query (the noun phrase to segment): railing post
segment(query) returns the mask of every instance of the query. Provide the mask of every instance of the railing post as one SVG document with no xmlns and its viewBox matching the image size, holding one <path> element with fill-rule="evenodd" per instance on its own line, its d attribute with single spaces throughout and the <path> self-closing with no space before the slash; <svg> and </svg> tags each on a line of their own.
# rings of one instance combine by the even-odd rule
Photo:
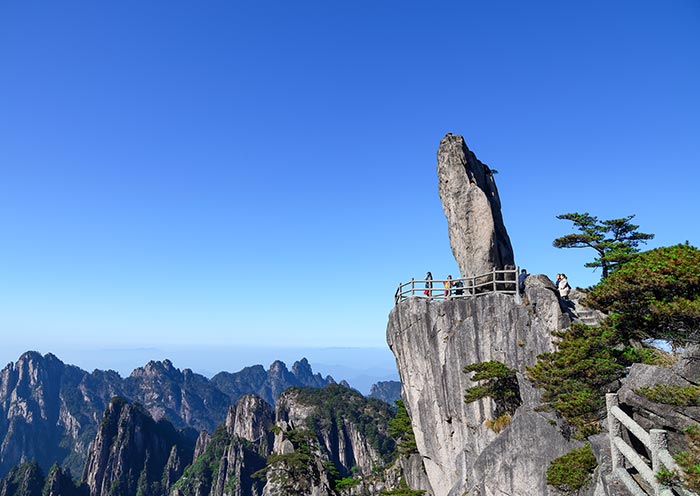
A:
<svg viewBox="0 0 700 496">
<path fill-rule="evenodd" d="M 617 437 L 621 437 L 621 428 L 620 423 L 611 412 L 612 407 L 619 405 L 618 395 L 615 393 L 606 393 L 606 406 L 608 422 L 608 429 L 610 445 L 612 468 L 614 474 L 619 467 L 624 468 L 624 458 L 622 454 L 616 446 L 613 440 Z"/>
<path fill-rule="evenodd" d="M 411 295 L 412 297 L 415 296 L 414 278 L 411 278 Z"/>
<path fill-rule="evenodd" d="M 492 272 L 493 290 L 494 293 L 497 292 L 497 284 L 496 280 L 497 278 L 496 269 L 494 268 Z"/>
<path fill-rule="evenodd" d="M 650 453 L 652 465 L 652 469 L 655 475 L 664 465 L 659 456 L 662 450 L 667 450 L 667 431 L 660 429 L 652 429 L 649 431 L 650 437 Z M 661 494 L 661 491 L 668 488 L 655 481 L 656 483 L 654 487 L 657 495 Z"/>
</svg>

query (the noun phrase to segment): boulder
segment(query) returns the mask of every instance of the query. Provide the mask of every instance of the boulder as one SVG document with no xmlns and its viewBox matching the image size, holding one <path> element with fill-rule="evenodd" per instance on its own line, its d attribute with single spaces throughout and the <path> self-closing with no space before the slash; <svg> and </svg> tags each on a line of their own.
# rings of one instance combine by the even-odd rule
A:
<svg viewBox="0 0 700 496">
<path fill-rule="evenodd" d="M 514 258 L 512 246 L 502 218 L 500 200 L 494 177 L 495 172 L 477 159 L 473 152 L 468 149 L 462 136 L 455 135 L 448 133 L 440 143 L 437 156 L 437 172 L 439 183 L 439 193 L 447 220 L 450 242 L 453 254 L 463 277 L 482 274 L 490 271 L 494 268 L 502 268 L 508 265 L 514 265 Z"/>
</svg>

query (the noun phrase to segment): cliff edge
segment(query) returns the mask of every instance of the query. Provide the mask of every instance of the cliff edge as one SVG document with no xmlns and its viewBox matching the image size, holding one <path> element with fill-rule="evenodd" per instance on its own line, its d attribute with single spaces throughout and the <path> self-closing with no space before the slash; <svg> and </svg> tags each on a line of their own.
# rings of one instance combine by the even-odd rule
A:
<svg viewBox="0 0 700 496">
<path fill-rule="evenodd" d="M 549 495 L 545 471 L 551 461 L 578 446 L 568 440 L 565 426 L 550 413 L 536 411 L 541 396 L 524 377 L 526 367 L 535 363 L 537 355 L 554 350 L 551 332 L 570 325 L 569 317 L 563 313 L 552 283 L 544 276 L 529 276 L 522 299 L 508 294 L 492 293 L 457 299 L 437 300 L 415 297 L 399 302 L 390 313 L 387 331 L 387 341 L 396 358 L 402 385 L 402 396 L 414 428 L 417 446 L 434 496 L 491 495 L 508 496 Z M 468 150 L 462 137 L 449 134 L 440 143 L 437 168 L 440 194 L 448 221 L 452 250 L 463 274 L 477 274 L 495 267 L 513 264 L 513 253 L 500 210 L 500 203 L 492 172 Z M 516 372 L 521 404 L 514 413 L 509 425 L 497 433 L 488 425 L 497 415 L 495 403 L 489 397 L 465 404 L 464 389 L 474 386 L 470 373 L 463 373 L 464 366 L 493 360 L 501 362 Z"/>
</svg>

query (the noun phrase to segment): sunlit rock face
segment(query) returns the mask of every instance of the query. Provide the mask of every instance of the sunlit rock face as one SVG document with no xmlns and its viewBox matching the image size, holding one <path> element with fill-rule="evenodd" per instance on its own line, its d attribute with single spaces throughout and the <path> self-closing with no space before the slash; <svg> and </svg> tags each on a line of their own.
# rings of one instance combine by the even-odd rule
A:
<svg viewBox="0 0 700 496">
<path fill-rule="evenodd" d="M 437 155 L 437 172 L 439 183 L 439 193 L 447 220 L 451 247 L 462 276 L 478 275 L 491 271 L 494 267 L 499 268 L 514 264 L 513 249 L 501 215 L 501 204 L 494 177 L 495 172 L 476 158 L 475 154 L 468 149 L 462 136 L 447 134 L 440 143 Z"/>
<path fill-rule="evenodd" d="M 387 341 L 396 359 L 402 386 L 402 396 L 412 422 L 418 448 L 430 485 L 429 493 L 438 496 L 488 495 L 511 496 L 549 495 L 545 471 L 552 460 L 577 446 L 566 439 L 553 414 L 539 411 L 540 395 L 525 378 L 526 368 L 534 364 L 539 354 L 554 350 L 551 332 L 570 325 L 569 316 L 563 312 L 552 284 L 545 277 L 531 276 L 533 284 L 527 284 L 523 296 L 487 293 L 464 299 L 436 300 L 415 297 L 399 302 L 390 313 L 387 331 Z M 513 250 L 502 218 L 500 201 L 494 179 L 494 171 L 479 161 L 460 136 L 447 134 L 439 144 L 437 169 L 440 196 L 447 219 L 452 250 L 463 276 L 477 275 L 514 264 Z M 509 425 L 496 434 L 487 424 L 496 417 L 495 404 L 489 397 L 469 403 L 464 402 L 464 390 L 477 384 L 471 380 L 472 373 L 463 373 L 464 366 L 493 360 L 501 362 L 516 372 L 522 404 L 516 410 Z"/>
</svg>

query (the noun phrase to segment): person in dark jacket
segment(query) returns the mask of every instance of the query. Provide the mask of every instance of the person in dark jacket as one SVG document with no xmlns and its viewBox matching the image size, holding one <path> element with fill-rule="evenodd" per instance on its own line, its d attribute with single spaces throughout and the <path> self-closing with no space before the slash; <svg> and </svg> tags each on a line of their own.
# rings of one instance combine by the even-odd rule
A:
<svg viewBox="0 0 700 496">
<path fill-rule="evenodd" d="M 432 294 L 432 283 L 433 277 L 430 271 L 428 271 L 426 277 L 425 288 L 424 295 L 430 297 Z"/>
<path fill-rule="evenodd" d="M 527 278 L 528 274 L 526 270 L 527 269 L 522 269 L 521 272 L 518 277 L 518 287 L 520 294 L 523 294 L 525 289 L 525 279 Z"/>
</svg>

